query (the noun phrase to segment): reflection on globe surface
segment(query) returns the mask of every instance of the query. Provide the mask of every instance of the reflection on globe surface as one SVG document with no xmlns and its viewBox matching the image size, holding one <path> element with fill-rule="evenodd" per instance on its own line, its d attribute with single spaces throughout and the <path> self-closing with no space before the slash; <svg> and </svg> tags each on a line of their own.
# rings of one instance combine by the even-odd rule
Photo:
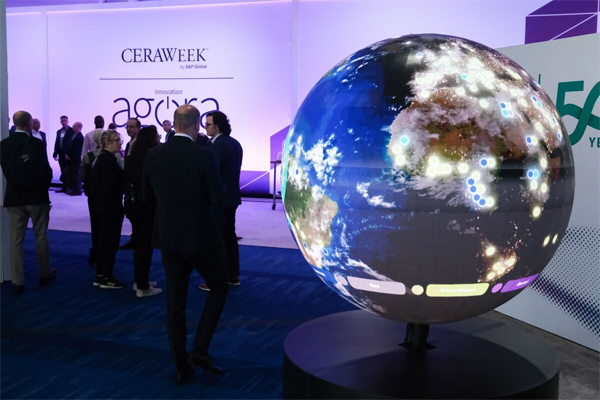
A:
<svg viewBox="0 0 600 400">
<path fill-rule="evenodd" d="M 567 227 L 574 198 L 574 166 L 568 134 L 553 103 L 539 85 L 521 67 L 497 51 L 465 39 L 439 35 L 411 35 L 379 42 L 355 53 L 336 65 L 316 84 L 299 109 L 286 140 L 283 164 L 282 195 L 289 226 L 306 260 L 332 290 L 359 307 L 391 319 L 420 323 L 439 323 L 464 319 L 489 311 L 512 298 L 533 281 L 554 255 Z"/>
</svg>

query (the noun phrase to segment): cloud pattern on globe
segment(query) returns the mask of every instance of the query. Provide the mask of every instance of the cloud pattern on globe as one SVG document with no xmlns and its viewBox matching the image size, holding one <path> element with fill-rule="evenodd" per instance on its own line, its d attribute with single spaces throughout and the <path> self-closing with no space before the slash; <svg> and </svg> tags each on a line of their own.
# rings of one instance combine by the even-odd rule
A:
<svg viewBox="0 0 600 400">
<path fill-rule="evenodd" d="M 574 198 L 574 164 L 568 134 L 553 103 L 536 81 L 512 60 L 490 48 L 466 39 L 439 35 L 411 35 L 379 42 L 355 53 L 336 65 L 315 85 L 299 109 L 286 139 L 283 164 L 282 195 L 289 227 L 306 260 L 329 287 L 356 306 L 391 319 L 420 323 L 439 323 L 465 319 L 493 309 L 512 298 L 533 281 L 552 258 L 567 227 Z"/>
</svg>

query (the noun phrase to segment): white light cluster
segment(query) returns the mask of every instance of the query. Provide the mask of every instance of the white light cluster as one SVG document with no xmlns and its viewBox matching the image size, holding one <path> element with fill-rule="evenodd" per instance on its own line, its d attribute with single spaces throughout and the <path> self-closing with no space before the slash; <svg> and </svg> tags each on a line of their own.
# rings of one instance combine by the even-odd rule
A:
<svg viewBox="0 0 600 400">
<path fill-rule="evenodd" d="M 525 178 L 527 182 L 527 187 L 532 204 L 531 215 L 532 219 L 537 219 L 541 216 L 543 209 L 543 205 L 547 199 L 549 190 L 548 171 L 549 164 L 547 156 L 542 151 L 538 158 L 537 163 L 531 163 L 525 171 Z"/>
<path fill-rule="evenodd" d="M 483 255 L 487 265 L 482 281 L 488 281 L 486 282 L 494 281 L 505 275 L 507 273 L 514 268 L 517 258 L 514 252 L 507 255 L 503 255 L 496 246 L 490 243 L 483 243 Z"/>
<path fill-rule="evenodd" d="M 410 139 L 408 135 L 403 135 L 391 145 L 391 150 L 393 159 L 394 167 L 397 168 L 401 168 L 405 167 L 407 163 L 410 156 L 411 148 L 410 143 Z"/>
<path fill-rule="evenodd" d="M 544 238 L 542 245 L 543 248 L 547 247 L 550 243 L 550 241 L 553 245 L 557 243 L 558 239 L 558 234 L 556 234 L 552 237 L 551 233 Z"/>
<path fill-rule="evenodd" d="M 426 171 L 425 172 L 427 176 L 432 178 L 441 177 L 446 177 L 452 174 L 453 170 L 453 166 L 452 163 L 448 162 L 436 155 L 431 155 L 428 159 Z"/>
</svg>

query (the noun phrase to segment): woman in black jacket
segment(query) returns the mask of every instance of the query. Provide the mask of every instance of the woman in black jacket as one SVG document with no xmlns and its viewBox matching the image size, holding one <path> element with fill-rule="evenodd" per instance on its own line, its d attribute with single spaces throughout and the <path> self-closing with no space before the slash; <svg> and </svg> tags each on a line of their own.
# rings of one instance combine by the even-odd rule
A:
<svg viewBox="0 0 600 400">
<path fill-rule="evenodd" d="M 160 294 L 162 290 L 155 287 L 157 282 L 148 282 L 153 249 L 151 244 L 155 209 L 156 205 L 142 199 L 142 185 L 143 167 L 147 151 L 160 144 L 157 128 L 153 124 L 140 130 L 131 146 L 131 152 L 126 161 L 124 175 L 126 199 L 126 211 L 128 218 L 132 221 L 133 235 L 136 239 L 136 244 L 134 256 L 134 288 L 137 297 L 145 297 Z"/>
<path fill-rule="evenodd" d="M 123 172 L 115 155 L 120 152 L 123 141 L 119 133 L 113 130 L 106 130 L 100 138 L 101 152 L 95 160 L 91 172 L 91 190 L 98 219 L 98 247 L 96 251 L 96 262 L 97 272 L 93 285 L 105 289 L 122 289 L 125 285 L 113 276 L 113 272 L 116 254 L 119 245 L 124 213 L 122 201 L 123 197 Z"/>
</svg>

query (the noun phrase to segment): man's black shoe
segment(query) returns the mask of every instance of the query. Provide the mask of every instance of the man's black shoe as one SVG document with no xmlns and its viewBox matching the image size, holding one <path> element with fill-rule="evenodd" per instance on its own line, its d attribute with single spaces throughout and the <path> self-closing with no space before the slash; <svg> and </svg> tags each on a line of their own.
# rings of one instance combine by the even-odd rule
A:
<svg viewBox="0 0 600 400">
<path fill-rule="evenodd" d="M 13 285 L 12 292 L 12 293 L 17 294 L 23 294 L 24 290 L 24 285 Z"/>
<path fill-rule="evenodd" d="M 197 366 L 201 368 L 205 371 L 215 374 L 223 374 L 225 371 L 214 364 L 214 362 L 211 356 L 207 354 L 205 355 L 201 355 L 196 353 L 195 354 L 193 350 L 188 357 L 188 364 Z"/>
<path fill-rule="evenodd" d="M 177 372 L 176 379 L 176 384 L 179 385 L 183 385 L 190 381 L 193 378 L 194 374 L 194 366 L 190 365 L 187 365 L 185 371 L 181 372 Z"/>
<path fill-rule="evenodd" d="M 135 243 L 130 240 L 126 243 L 119 247 L 119 249 L 129 250 L 131 249 L 135 249 Z"/>
<path fill-rule="evenodd" d="M 52 269 L 49 274 L 44 277 L 40 277 L 39 280 L 39 284 L 41 285 L 45 285 L 49 283 L 49 282 L 53 280 L 57 277 L 58 273 L 57 269 Z"/>
</svg>

